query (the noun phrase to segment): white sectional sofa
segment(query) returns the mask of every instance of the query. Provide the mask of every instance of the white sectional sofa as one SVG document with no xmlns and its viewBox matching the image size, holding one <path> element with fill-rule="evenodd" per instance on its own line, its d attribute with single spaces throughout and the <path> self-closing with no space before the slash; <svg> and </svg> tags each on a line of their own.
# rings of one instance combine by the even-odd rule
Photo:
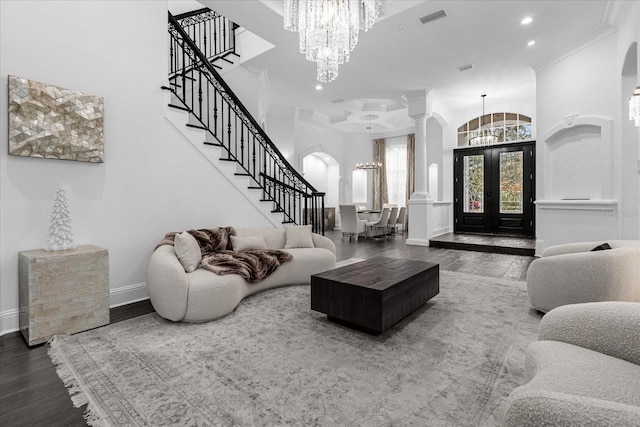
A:
<svg viewBox="0 0 640 427">
<path fill-rule="evenodd" d="M 248 285 L 241 276 L 234 274 L 218 275 L 201 267 L 188 274 L 177 256 L 174 247 L 170 245 L 162 245 L 155 250 L 150 259 L 147 271 L 147 280 L 148 290 L 153 307 L 160 316 L 173 321 L 202 322 L 222 317 L 232 312 L 244 297 L 275 287 L 298 284 L 310 284 L 310 275 L 336 268 L 335 245 L 331 240 L 318 234 L 312 234 L 313 247 L 295 248 L 285 249 L 287 235 L 284 228 L 247 228 L 234 230 L 237 237 L 262 236 L 268 249 L 282 249 L 293 255 L 293 259 L 280 265 L 272 275 L 260 282 Z"/>
</svg>

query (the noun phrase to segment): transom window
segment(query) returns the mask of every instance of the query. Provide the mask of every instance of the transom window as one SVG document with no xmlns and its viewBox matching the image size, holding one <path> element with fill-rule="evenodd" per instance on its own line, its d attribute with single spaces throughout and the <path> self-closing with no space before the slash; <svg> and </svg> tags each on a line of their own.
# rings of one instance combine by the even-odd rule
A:
<svg viewBox="0 0 640 427">
<path fill-rule="evenodd" d="M 489 132 L 494 134 L 497 138 L 496 143 L 516 142 L 530 140 L 532 137 L 532 122 L 530 117 L 521 114 L 513 113 L 503 112 L 501 113 L 492 113 L 472 119 L 458 128 L 458 147 L 465 147 L 470 145 L 469 140 L 479 135 L 483 132 Z"/>
</svg>

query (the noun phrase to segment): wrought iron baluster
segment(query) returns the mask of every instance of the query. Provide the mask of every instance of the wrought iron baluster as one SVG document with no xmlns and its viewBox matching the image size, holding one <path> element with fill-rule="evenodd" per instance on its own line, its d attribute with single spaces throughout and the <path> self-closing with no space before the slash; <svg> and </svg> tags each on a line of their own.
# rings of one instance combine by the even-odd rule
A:
<svg viewBox="0 0 640 427">
<path fill-rule="evenodd" d="M 226 49 L 226 26 L 227 20 L 225 19 L 223 19 L 223 24 L 222 35 L 223 43 L 221 51 L 225 51 Z"/>
<path fill-rule="evenodd" d="M 208 51 L 207 46 L 208 48 L 207 28 L 207 21 L 202 22 L 203 30 L 203 51 L 206 57 L 208 58 L 212 56 Z"/>
<path fill-rule="evenodd" d="M 254 178 L 257 177 L 258 174 L 256 170 L 256 137 L 254 134 L 252 140 L 253 144 L 253 153 L 252 158 L 253 174 Z"/>
<path fill-rule="evenodd" d="M 209 130 L 211 129 L 210 122 L 211 109 L 210 108 L 210 84 L 206 84 L 206 99 L 207 123 L 207 127 Z"/>
<path fill-rule="evenodd" d="M 198 79 L 198 95 L 199 113 L 199 117 L 201 121 L 203 117 L 203 107 L 202 103 L 203 99 L 202 80 L 203 79 L 202 72 L 199 68 L 198 70 L 198 74 L 199 72 Z"/>
<path fill-rule="evenodd" d="M 184 44 L 185 43 L 183 40 L 182 49 L 182 62 L 183 66 L 182 77 L 182 100 L 185 101 L 186 99 L 186 67 L 184 67 L 186 55 Z"/>
<path fill-rule="evenodd" d="M 218 101 L 217 103 L 218 95 L 218 91 L 214 89 L 214 111 L 213 109 L 214 115 L 214 135 L 217 139 L 218 135 Z"/>
<path fill-rule="evenodd" d="M 244 123 L 240 123 L 240 157 L 242 166 L 246 169 L 249 166 L 245 163 L 244 158 Z M 238 129 L 238 121 L 236 117 L 236 129 Z"/>
<path fill-rule="evenodd" d="M 231 107 L 229 103 L 227 103 L 227 124 L 228 128 L 227 131 L 228 137 L 229 147 L 231 147 Z M 236 153 L 234 153 L 234 155 L 237 154 L 237 144 L 236 146 Z"/>
</svg>

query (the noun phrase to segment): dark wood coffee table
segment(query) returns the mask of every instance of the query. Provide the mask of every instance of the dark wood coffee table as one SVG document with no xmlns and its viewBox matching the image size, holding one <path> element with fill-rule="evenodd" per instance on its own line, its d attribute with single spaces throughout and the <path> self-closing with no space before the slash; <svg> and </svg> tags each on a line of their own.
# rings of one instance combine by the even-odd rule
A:
<svg viewBox="0 0 640 427">
<path fill-rule="evenodd" d="M 423 305 L 430 299 L 439 293 L 439 265 L 434 263 L 383 257 L 375 257 L 364 261 L 317 274 L 311 276 L 311 309 L 327 314 L 329 320 L 376 335 L 384 331 Z"/>
</svg>

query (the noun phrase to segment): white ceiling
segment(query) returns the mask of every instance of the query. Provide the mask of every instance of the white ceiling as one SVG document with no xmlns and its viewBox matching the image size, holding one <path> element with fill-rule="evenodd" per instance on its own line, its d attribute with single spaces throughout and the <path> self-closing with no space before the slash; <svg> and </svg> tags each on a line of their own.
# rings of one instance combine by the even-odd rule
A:
<svg viewBox="0 0 640 427">
<path fill-rule="evenodd" d="M 221 13 L 274 45 L 272 49 L 248 61 L 251 67 L 268 70 L 271 106 L 298 108 L 308 120 L 318 121 L 350 132 L 368 132 L 365 127 L 372 126 L 375 133 L 410 126 L 412 122 L 407 116 L 403 95 L 416 90 L 435 90 L 441 109 L 448 112 L 475 111 L 481 107 L 480 94 L 487 93 L 487 111 L 497 111 L 535 98 L 535 72 L 577 49 L 614 31 L 624 11 L 625 1 L 576 0 L 566 1 L 471 0 L 463 1 L 422 1 L 388 0 L 382 2 L 382 15 L 371 30 L 361 35 L 349 62 L 340 66 L 338 78 L 333 82 L 324 84 L 321 91 L 316 90 L 315 64 L 307 61 L 298 51 L 297 34 L 283 30 L 282 0 L 200 0 L 203 4 Z M 423 25 L 418 18 L 443 9 L 448 14 L 445 18 Z M 472 63 L 475 68 L 459 73 L 455 68 Z M 527 16 L 534 18 L 530 25 L 521 25 L 520 21 Z M 535 46 L 527 46 L 529 40 L 536 40 Z"/>
</svg>

